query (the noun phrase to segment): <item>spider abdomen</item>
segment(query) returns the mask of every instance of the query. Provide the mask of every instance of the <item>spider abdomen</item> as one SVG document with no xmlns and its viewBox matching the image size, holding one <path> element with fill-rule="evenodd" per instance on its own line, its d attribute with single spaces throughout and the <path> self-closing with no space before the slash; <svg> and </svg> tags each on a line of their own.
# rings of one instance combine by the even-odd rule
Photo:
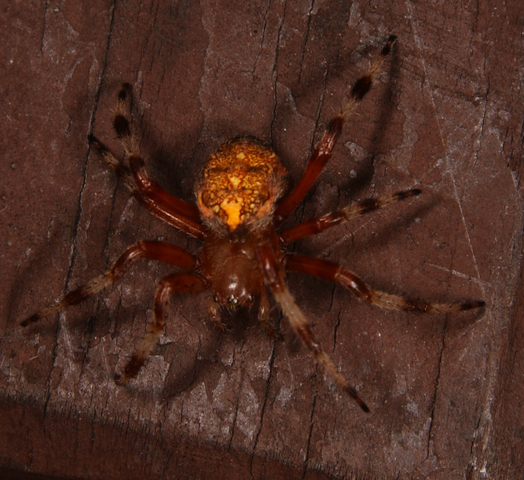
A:
<svg viewBox="0 0 524 480">
<path fill-rule="evenodd" d="M 276 202 L 284 191 L 287 172 L 273 150 L 263 142 L 253 137 L 237 137 L 221 145 L 217 151 L 209 157 L 196 185 L 197 202 L 204 221 L 211 230 L 227 235 L 243 226 L 250 231 L 263 229 L 271 222 Z"/>
</svg>

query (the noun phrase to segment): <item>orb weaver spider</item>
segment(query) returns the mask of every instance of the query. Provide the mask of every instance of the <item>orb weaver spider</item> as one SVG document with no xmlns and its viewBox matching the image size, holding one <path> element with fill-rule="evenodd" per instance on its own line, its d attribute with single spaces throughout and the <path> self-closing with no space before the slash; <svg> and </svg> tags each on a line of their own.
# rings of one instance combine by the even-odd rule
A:
<svg viewBox="0 0 524 480">
<path fill-rule="evenodd" d="M 396 39 L 392 34 L 367 73 L 354 84 L 349 95 L 343 100 L 340 112 L 330 121 L 299 182 L 281 201 L 286 185 L 286 170 L 273 150 L 266 143 L 251 137 L 237 137 L 223 144 L 207 161 L 195 186 L 197 205 L 188 203 L 170 195 L 149 177 L 130 130 L 129 111 L 130 85 L 124 84 L 118 95 L 113 127 L 121 141 L 129 167 L 120 162 L 100 140 L 91 135 L 90 143 L 122 179 L 137 200 L 159 218 L 203 242 L 200 254 L 196 257 L 180 247 L 161 241 L 140 241 L 127 249 L 107 272 L 66 295 L 60 300 L 24 320 L 21 325 L 25 327 L 51 314 L 78 303 L 113 283 L 120 278 L 134 261 L 140 258 L 153 259 L 170 264 L 182 270 L 161 280 L 154 299 L 154 319 L 121 375 L 115 375 L 115 380 L 120 386 L 135 377 L 156 343 L 165 325 L 165 309 L 171 295 L 175 293 L 199 293 L 211 288 L 214 293 L 208 307 L 210 317 L 220 330 L 226 330 L 221 318 L 221 308 L 233 310 L 258 303 L 258 319 L 268 334 L 274 337 L 276 333 L 269 321 L 269 301 L 266 289 L 270 290 L 298 336 L 341 388 L 351 396 L 364 411 L 369 412 L 369 408 L 343 376 L 323 349 L 289 290 L 285 278 L 285 271 L 300 272 L 341 284 L 360 299 L 383 308 L 425 313 L 429 312 L 448 313 L 480 308 L 484 306 L 483 300 L 451 304 L 427 302 L 409 299 L 372 289 L 352 272 L 338 264 L 312 257 L 284 252 L 286 245 L 349 220 L 418 195 L 419 189 L 404 190 L 393 194 L 358 201 L 341 209 L 302 223 L 278 234 L 276 230 L 304 198 L 331 156 L 345 121 L 369 91 Z"/>
</svg>

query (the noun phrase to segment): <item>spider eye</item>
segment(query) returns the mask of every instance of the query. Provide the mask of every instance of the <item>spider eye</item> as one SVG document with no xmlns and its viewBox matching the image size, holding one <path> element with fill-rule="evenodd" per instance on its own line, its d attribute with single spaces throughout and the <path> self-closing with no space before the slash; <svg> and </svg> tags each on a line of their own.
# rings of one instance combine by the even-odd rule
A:
<svg viewBox="0 0 524 480">
<path fill-rule="evenodd" d="M 216 293 L 213 298 L 213 299 L 215 303 L 219 303 L 219 297 Z"/>
<path fill-rule="evenodd" d="M 250 295 L 248 299 L 249 303 L 253 303 L 255 299 L 254 295 Z"/>
<path fill-rule="evenodd" d="M 228 307 L 230 308 L 234 308 L 238 307 L 239 303 L 237 298 L 232 296 L 229 298 L 228 299 Z"/>
</svg>

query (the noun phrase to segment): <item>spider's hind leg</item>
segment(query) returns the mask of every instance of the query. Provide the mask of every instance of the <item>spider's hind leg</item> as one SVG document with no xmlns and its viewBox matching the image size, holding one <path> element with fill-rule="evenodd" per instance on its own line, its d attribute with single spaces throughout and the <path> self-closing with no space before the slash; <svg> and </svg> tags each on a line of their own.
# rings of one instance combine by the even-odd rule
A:
<svg viewBox="0 0 524 480">
<path fill-rule="evenodd" d="M 364 75 L 357 80 L 353 86 L 350 93 L 342 102 L 340 112 L 331 119 L 320 141 L 316 147 L 311 157 L 304 173 L 295 187 L 281 202 L 276 209 L 274 222 L 276 226 L 281 224 L 303 199 L 330 158 L 337 141 L 342 132 L 343 125 L 347 119 L 356 109 L 370 89 L 375 80 L 380 74 L 381 68 L 386 58 L 390 53 L 397 39 L 396 35 L 390 35 L 379 56 Z"/>
</svg>

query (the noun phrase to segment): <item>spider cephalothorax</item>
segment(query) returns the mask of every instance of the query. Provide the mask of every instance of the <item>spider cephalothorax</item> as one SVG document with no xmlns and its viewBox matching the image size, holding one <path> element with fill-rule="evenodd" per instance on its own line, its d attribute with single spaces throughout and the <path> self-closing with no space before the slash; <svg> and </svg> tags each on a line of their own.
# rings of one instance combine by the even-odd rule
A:
<svg viewBox="0 0 524 480">
<path fill-rule="evenodd" d="M 148 258 L 172 264 L 182 271 L 165 277 L 160 283 L 154 300 L 154 320 L 122 374 L 116 376 L 117 383 L 123 384 L 136 375 L 155 344 L 164 326 L 166 304 L 173 293 L 198 293 L 208 289 L 213 291 L 209 307 L 210 317 L 222 330 L 221 307 L 232 309 L 252 305 L 258 298 L 258 319 L 270 335 L 276 333 L 269 322 L 269 302 L 266 289 L 271 292 L 298 335 L 343 390 L 352 396 L 364 411 L 370 411 L 354 389 L 345 379 L 321 347 L 304 315 L 295 302 L 286 284 L 285 271 L 301 272 L 341 284 L 360 299 L 383 308 L 421 312 L 455 312 L 483 307 L 483 301 L 442 304 L 409 299 L 371 289 L 352 272 L 338 264 L 307 256 L 286 254 L 285 245 L 318 233 L 337 224 L 420 194 L 420 189 L 407 190 L 376 198 L 359 201 L 342 209 L 302 223 L 278 234 L 276 229 L 301 201 L 330 158 L 345 121 L 368 92 L 396 38 L 390 35 L 379 57 L 364 76 L 355 83 L 349 95 L 342 103 L 341 112 L 332 119 L 314 152 L 302 177 L 293 190 L 279 202 L 285 188 L 286 171 L 278 157 L 268 145 L 251 137 L 239 137 L 224 144 L 209 158 L 196 184 L 197 205 L 187 203 L 168 194 L 149 177 L 135 142 L 132 138 L 127 117 L 130 86 L 125 84 L 119 93 L 113 126 L 123 145 L 129 167 L 125 166 L 96 138 L 90 137 L 91 143 L 121 178 L 137 199 L 155 215 L 171 225 L 203 241 L 201 253 L 195 257 L 185 250 L 165 242 L 141 241 L 128 248 L 106 273 L 69 293 L 62 299 L 21 322 L 25 326 L 76 303 L 109 285 L 122 276 L 132 262 L 139 258 Z"/>
</svg>

